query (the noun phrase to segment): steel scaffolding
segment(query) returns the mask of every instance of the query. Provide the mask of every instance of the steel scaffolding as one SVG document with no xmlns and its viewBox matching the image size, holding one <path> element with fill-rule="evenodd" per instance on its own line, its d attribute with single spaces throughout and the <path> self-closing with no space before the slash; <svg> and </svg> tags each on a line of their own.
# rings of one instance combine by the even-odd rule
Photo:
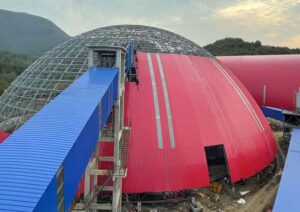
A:
<svg viewBox="0 0 300 212">
<path fill-rule="evenodd" d="M 128 134 L 131 130 L 127 127 L 124 127 L 124 107 L 125 61 L 126 50 L 124 48 L 112 47 L 107 47 L 89 46 L 88 59 L 88 67 L 98 67 L 96 66 L 104 67 L 114 67 L 119 69 L 118 80 L 118 97 L 111 113 L 111 123 L 107 124 L 108 126 L 100 133 L 99 142 L 98 142 L 93 156 L 86 169 L 85 173 L 84 194 L 83 203 L 74 205 L 74 210 L 90 211 L 105 210 L 111 210 L 115 212 L 120 212 L 122 204 L 122 179 L 127 175 L 127 167 L 123 165 L 124 163 L 124 156 L 121 154 L 127 154 L 127 152 L 122 151 L 126 148 L 123 144 L 128 144 Z M 99 154 L 100 142 L 113 142 L 114 146 L 114 151 L 113 156 L 102 158 Z M 97 199 L 98 196 L 101 191 L 107 191 L 112 192 L 112 203 L 106 204 L 98 204 Z M 113 162 L 113 170 L 99 169 L 98 163 L 101 161 L 109 161 Z M 103 185 L 98 185 L 98 176 L 107 176 L 107 179 Z M 113 186 L 107 185 L 111 178 Z"/>
</svg>

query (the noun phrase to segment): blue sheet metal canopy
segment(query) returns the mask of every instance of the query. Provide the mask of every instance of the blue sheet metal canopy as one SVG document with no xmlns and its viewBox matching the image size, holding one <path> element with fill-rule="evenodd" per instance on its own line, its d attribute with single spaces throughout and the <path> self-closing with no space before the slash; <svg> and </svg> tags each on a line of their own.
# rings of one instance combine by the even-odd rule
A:
<svg viewBox="0 0 300 212">
<path fill-rule="evenodd" d="M 57 211 L 57 186 L 56 173 L 63 164 L 64 170 L 64 206 L 66 212 L 68 210 L 83 173 L 98 139 L 100 128 L 102 128 L 106 122 L 114 102 L 117 98 L 118 84 L 118 69 L 98 68 L 91 68 L 77 80 L 8 138 L 0 147 L 0 211 Z M 101 111 L 99 111 L 99 105 L 101 105 Z"/>
<path fill-rule="evenodd" d="M 280 121 L 284 121 L 284 117 L 283 110 L 279 108 L 264 106 L 263 105 L 262 110 L 263 112 L 266 117 L 273 118 Z"/>
<path fill-rule="evenodd" d="M 299 193 L 300 187 L 299 183 L 300 175 L 300 162 L 299 164 L 300 158 L 300 129 L 294 129 L 292 135 L 289 148 L 288 153 L 285 164 L 284 169 L 279 188 L 276 198 L 274 207 L 273 212 L 291 211 L 299 211 L 299 199 L 300 201 Z"/>
</svg>

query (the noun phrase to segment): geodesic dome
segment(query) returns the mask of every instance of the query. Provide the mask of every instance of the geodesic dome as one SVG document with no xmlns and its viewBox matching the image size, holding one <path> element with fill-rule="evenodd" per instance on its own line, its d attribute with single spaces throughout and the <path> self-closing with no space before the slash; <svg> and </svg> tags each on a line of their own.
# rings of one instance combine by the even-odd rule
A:
<svg viewBox="0 0 300 212">
<path fill-rule="evenodd" d="M 157 52 L 196 55 L 211 56 L 208 52 L 193 42 L 181 36 L 171 32 L 157 28 L 137 25 L 119 25 L 100 28 L 79 35 L 59 45 L 43 55 L 24 71 L 9 87 L 0 98 L 0 129 L 8 131 L 12 131 L 17 128 L 38 111 L 84 72 L 87 68 L 87 45 L 124 46 L 130 43 L 135 45 L 138 50 L 148 52 Z"/>
</svg>

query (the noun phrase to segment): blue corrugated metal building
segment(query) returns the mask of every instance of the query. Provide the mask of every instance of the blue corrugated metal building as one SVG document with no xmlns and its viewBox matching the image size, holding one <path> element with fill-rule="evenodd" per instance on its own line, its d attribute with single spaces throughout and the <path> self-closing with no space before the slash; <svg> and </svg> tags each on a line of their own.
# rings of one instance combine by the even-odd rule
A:
<svg viewBox="0 0 300 212">
<path fill-rule="evenodd" d="M 98 139 L 100 128 L 103 127 L 108 117 L 114 102 L 117 98 L 118 86 L 118 69 L 98 68 L 91 68 L 86 72 L 76 81 L 9 137 L 0 147 L 0 211 L 58 211 L 58 188 L 61 183 L 57 173 L 63 167 L 62 171 L 64 200 L 64 210 L 67 211 L 71 203 L 81 177 L 83 173 Z"/>
</svg>

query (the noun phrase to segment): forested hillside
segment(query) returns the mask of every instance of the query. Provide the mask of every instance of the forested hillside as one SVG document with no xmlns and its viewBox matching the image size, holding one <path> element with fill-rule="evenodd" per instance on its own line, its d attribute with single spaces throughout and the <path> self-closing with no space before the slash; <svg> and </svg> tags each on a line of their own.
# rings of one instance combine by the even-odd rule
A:
<svg viewBox="0 0 300 212">
<path fill-rule="evenodd" d="M 57 45 L 69 39 L 70 37 L 52 22 L 44 18 L 24 13 L 14 12 L 0 9 L 0 96 L 13 80 L 37 58 Z"/>
<path fill-rule="evenodd" d="M 71 38 L 63 31 L 52 22 L 44 18 L 24 13 L 14 12 L 0 9 L 0 50 L 8 51 L 13 53 L 22 54 L 28 54 L 36 57 L 40 56 L 47 51 L 51 49 L 55 46 Z"/>
<path fill-rule="evenodd" d="M 3 92 L 16 77 L 17 76 L 30 65 L 33 59 L 31 57 L 24 55 L 13 54 L 6 52 L 0 51 L 0 96 Z"/>
<path fill-rule="evenodd" d="M 247 42 L 239 38 L 224 38 L 226 39 L 219 40 L 211 44 L 204 46 L 204 48 L 210 52 L 212 54 L 216 56 L 242 55 L 268 55 L 289 54 L 300 54 L 300 49 L 292 49 L 285 47 L 278 47 L 263 45 L 260 41 L 252 42 Z"/>
</svg>

